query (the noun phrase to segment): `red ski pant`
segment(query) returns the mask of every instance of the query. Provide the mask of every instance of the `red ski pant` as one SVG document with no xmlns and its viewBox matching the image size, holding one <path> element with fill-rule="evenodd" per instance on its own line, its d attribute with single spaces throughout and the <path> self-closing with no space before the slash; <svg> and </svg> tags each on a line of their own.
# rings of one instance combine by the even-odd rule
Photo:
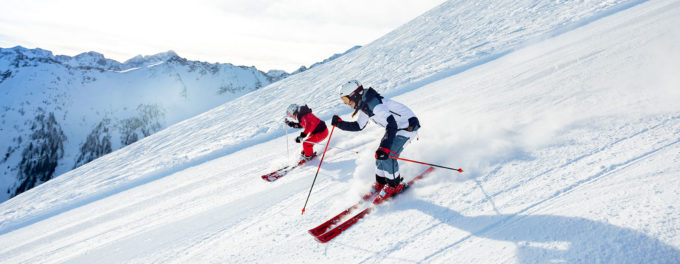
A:
<svg viewBox="0 0 680 264">
<path fill-rule="evenodd" d="M 303 153 L 307 156 L 311 156 L 313 153 L 313 147 L 314 143 L 318 143 L 326 138 L 328 134 L 328 129 L 325 129 L 325 130 L 319 133 L 312 134 L 304 141 L 310 141 L 308 142 L 303 142 Z"/>
</svg>

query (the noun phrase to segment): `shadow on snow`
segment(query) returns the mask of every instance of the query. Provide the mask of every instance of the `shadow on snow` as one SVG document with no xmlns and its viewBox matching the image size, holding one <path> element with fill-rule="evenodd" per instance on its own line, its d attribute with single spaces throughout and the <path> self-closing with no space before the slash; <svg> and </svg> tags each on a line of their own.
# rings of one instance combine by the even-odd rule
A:
<svg viewBox="0 0 680 264">
<path fill-rule="evenodd" d="M 415 209 L 430 215 L 438 220 L 455 228 L 467 231 L 471 234 L 447 244 L 421 260 L 425 262 L 473 237 L 481 237 L 496 240 L 514 242 L 517 246 L 517 258 L 522 263 L 544 263 L 565 261 L 571 263 L 680 263 L 680 250 L 673 247 L 657 239 L 635 230 L 614 225 L 578 217 L 572 217 L 548 215 L 530 215 L 508 214 L 473 216 L 465 216 L 451 209 L 420 200 L 412 200 L 403 204 L 403 209 Z"/>
</svg>

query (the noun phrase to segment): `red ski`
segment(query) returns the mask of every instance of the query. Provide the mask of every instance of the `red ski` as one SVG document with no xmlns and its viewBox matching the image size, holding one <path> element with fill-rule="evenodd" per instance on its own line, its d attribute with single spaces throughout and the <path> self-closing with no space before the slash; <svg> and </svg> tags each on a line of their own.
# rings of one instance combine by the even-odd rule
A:
<svg viewBox="0 0 680 264">
<path fill-rule="evenodd" d="M 379 191 L 370 192 L 362 196 L 362 200 L 345 210 L 341 212 L 327 221 L 316 227 L 307 231 L 314 236 L 318 236 L 324 233 L 334 225 L 340 222 L 342 218 L 348 215 L 354 211 L 354 210 L 358 209 L 363 202 L 371 200 L 377 195 Z"/>
<path fill-rule="evenodd" d="M 359 203 L 358 203 L 343 211 L 337 215 L 327 221 L 316 227 L 309 230 L 307 231 L 313 236 L 317 237 L 321 235 L 327 231 L 330 227 L 338 223 L 344 217 L 348 215 L 356 209 L 358 208 L 361 203 L 360 201 Z"/>
<path fill-rule="evenodd" d="M 332 226 L 340 221 L 342 217 L 348 215 L 359 207 L 361 202 L 344 211 L 317 227 L 308 231 L 315 237 L 315 239 L 321 243 L 325 243 L 331 240 L 346 230 L 372 211 L 373 207 L 366 208 L 349 219 L 331 229 Z M 404 188 L 398 193 L 387 199 L 389 200 L 405 191 L 414 183 L 433 171 L 435 167 L 428 167 L 427 169 L 411 180 L 407 182 Z"/>
<path fill-rule="evenodd" d="M 310 160 L 302 159 L 296 165 L 292 165 L 286 166 L 280 169 L 267 174 L 261 176 L 262 179 L 266 181 L 271 182 L 275 181 L 284 176 L 289 172 L 294 169 L 303 165 Z M 316 152 L 312 157 L 313 160 L 316 156 Z"/>
</svg>

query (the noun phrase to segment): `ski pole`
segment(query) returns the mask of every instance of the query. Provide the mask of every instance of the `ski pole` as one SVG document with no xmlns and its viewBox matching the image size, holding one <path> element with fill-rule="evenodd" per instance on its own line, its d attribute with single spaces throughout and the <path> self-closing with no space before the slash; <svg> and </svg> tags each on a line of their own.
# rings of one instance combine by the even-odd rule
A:
<svg viewBox="0 0 680 264">
<path fill-rule="evenodd" d="M 391 156 L 388 157 L 395 159 L 400 160 L 417 163 L 431 166 L 436 167 L 452 170 L 457 171 L 460 173 L 461 173 L 464 171 L 460 168 L 457 169 L 439 165 L 431 164 L 423 162 L 412 160 L 402 158 Z"/>
<path fill-rule="evenodd" d="M 284 128 L 285 128 L 286 140 L 287 157 L 289 160 L 290 156 L 289 148 L 288 137 L 288 131 L 287 127 L 289 126 L 285 125 Z"/>
<path fill-rule="evenodd" d="M 301 215 L 302 214 L 304 214 L 307 202 L 308 202 L 310 196 L 317 177 L 326 152 L 328 148 L 328 145 L 332 136 L 335 126 L 333 126 L 327 142 L 326 145 L 326 149 L 325 147 L 324 152 L 320 161 L 319 165 L 309 192 L 307 198 L 303 207 Z"/>
<path fill-rule="evenodd" d="M 335 147 L 327 147 L 330 149 L 336 149 L 348 152 L 353 152 L 351 153 L 359 154 L 359 151 L 348 150 L 346 149 Z M 304 142 L 317 145 L 321 145 L 322 143 L 313 142 L 309 141 L 304 141 Z"/>
</svg>

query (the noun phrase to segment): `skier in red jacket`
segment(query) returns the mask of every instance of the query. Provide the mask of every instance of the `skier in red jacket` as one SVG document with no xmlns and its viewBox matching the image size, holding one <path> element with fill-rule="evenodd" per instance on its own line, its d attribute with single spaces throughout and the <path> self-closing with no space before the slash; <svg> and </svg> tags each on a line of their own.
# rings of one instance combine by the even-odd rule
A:
<svg viewBox="0 0 680 264">
<path fill-rule="evenodd" d="M 316 117 L 312 112 L 312 109 L 305 105 L 299 106 L 296 104 L 291 104 L 287 109 L 287 114 L 288 118 L 285 119 L 285 123 L 292 128 L 303 128 L 303 130 L 297 138 L 296 136 L 295 142 L 303 144 L 303 150 L 301 154 L 302 159 L 310 160 L 317 154 L 313 150 L 313 145 L 325 139 L 329 133 L 325 122 Z"/>
</svg>

